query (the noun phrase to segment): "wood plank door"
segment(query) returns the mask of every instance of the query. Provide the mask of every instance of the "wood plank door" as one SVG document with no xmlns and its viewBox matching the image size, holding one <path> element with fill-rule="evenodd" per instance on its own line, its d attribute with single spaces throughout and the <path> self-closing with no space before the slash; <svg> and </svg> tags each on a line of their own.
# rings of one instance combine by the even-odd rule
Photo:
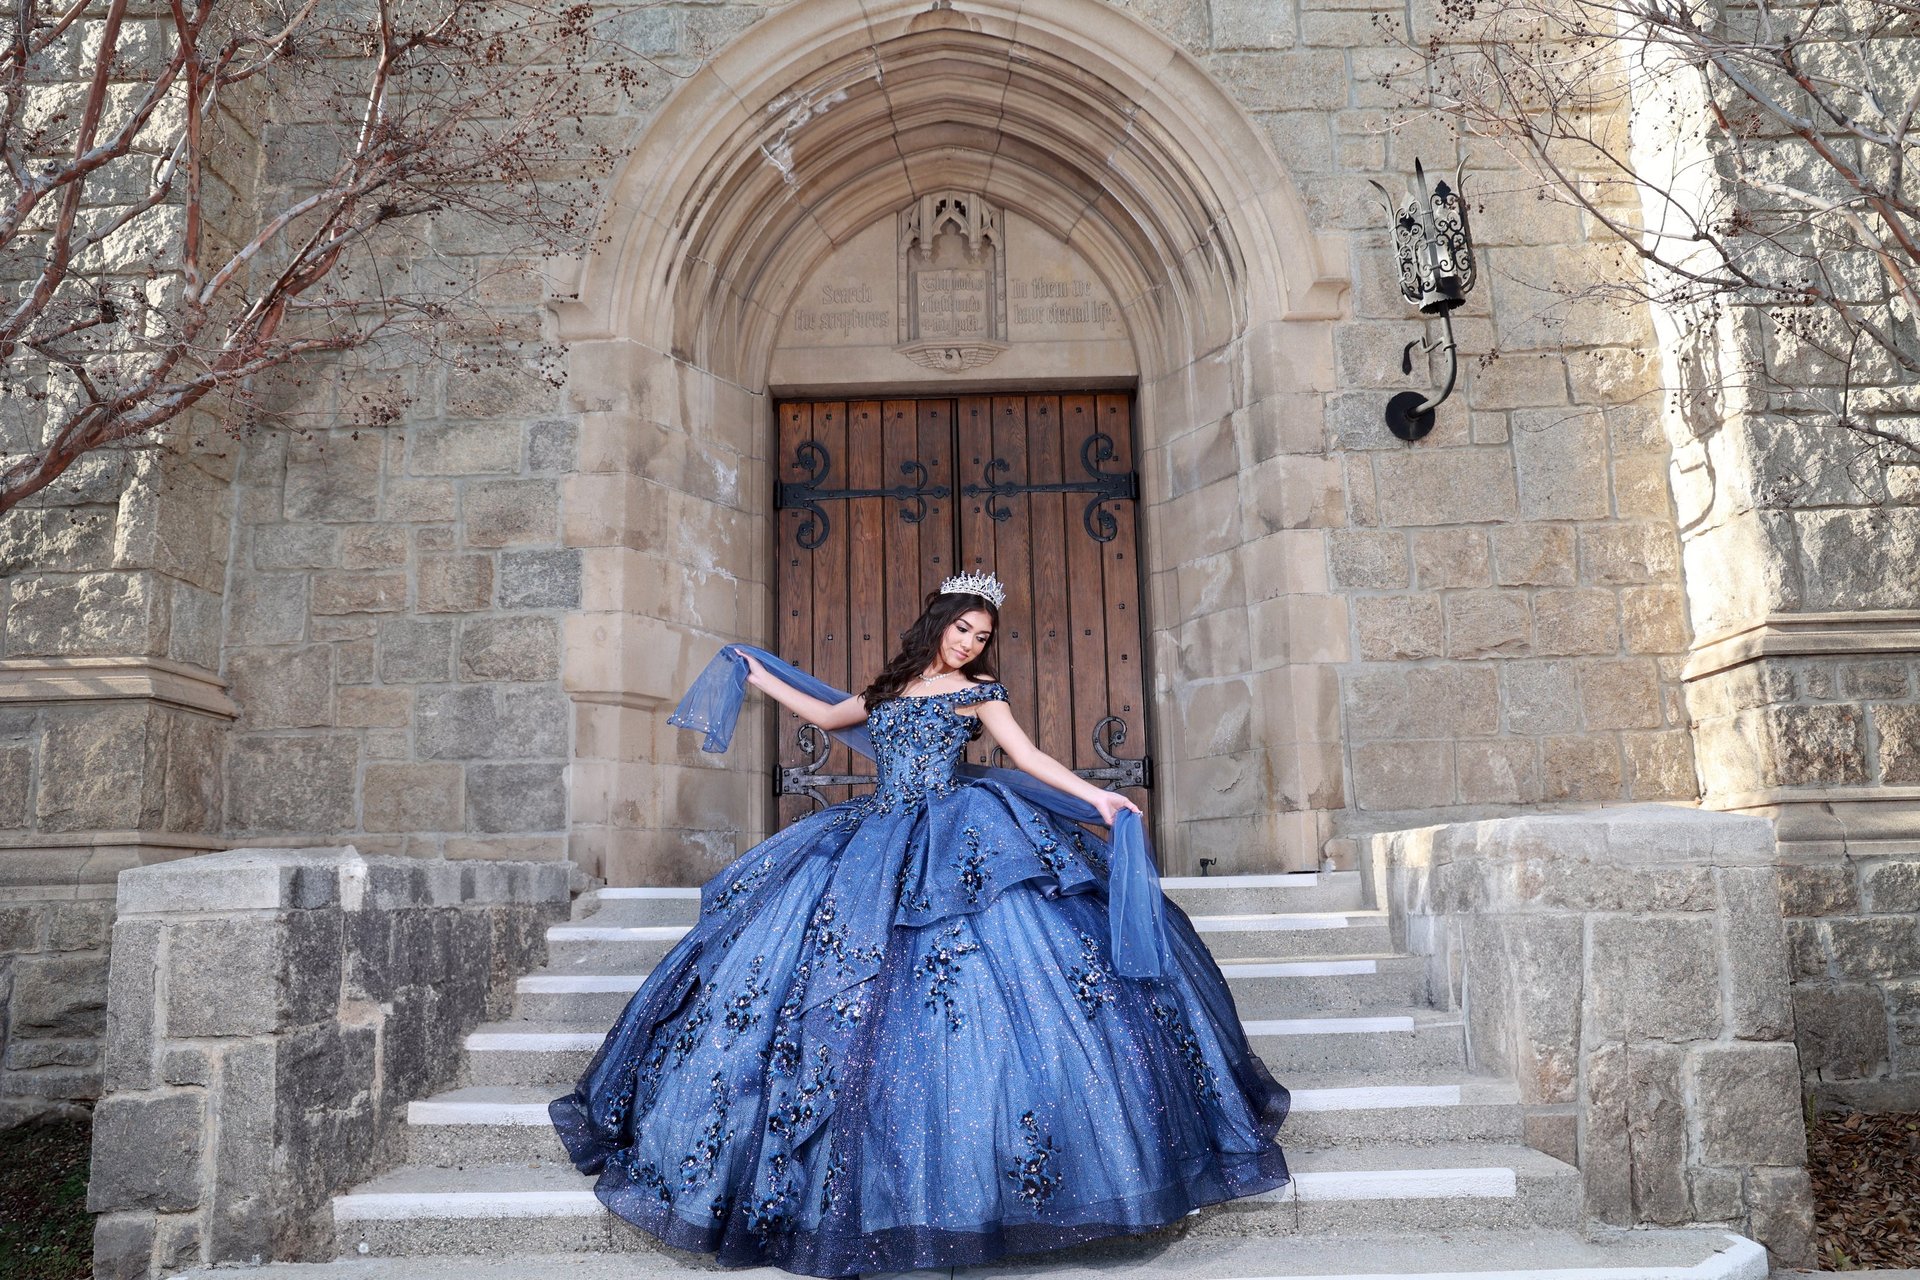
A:
<svg viewBox="0 0 1920 1280">
<path fill-rule="evenodd" d="M 1098 784 L 1118 787 L 1140 799 L 1151 777 L 1144 751 L 1147 735 L 1131 396 L 1087 393 L 880 401 L 779 403 L 778 584 L 779 652 L 838 686 L 857 691 L 878 672 L 930 592 L 954 572 L 996 572 L 1008 588 L 994 658 L 1015 715 L 1040 747 Z M 777 782 L 783 823 L 855 793 L 873 768 L 782 710 Z M 1005 763 L 988 738 L 968 753 L 980 763 Z"/>
</svg>

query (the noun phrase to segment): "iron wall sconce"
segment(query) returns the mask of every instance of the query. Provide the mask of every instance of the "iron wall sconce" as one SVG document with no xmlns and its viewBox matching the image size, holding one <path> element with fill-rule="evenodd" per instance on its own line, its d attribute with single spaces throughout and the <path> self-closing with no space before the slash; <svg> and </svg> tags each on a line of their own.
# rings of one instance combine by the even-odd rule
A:
<svg viewBox="0 0 1920 1280">
<path fill-rule="evenodd" d="M 1423 338 L 1408 343 L 1402 353 L 1402 373 L 1412 375 L 1414 349 L 1446 351 L 1447 363 L 1446 379 L 1437 393 L 1401 392 L 1392 397 L 1385 408 L 1385 422 L 1395 437 L 1411 442 L 1426 436 L 1434 425 L 1436 408 L 1451 396 L 1457 382 L 1458 357 L 1450 313 L 1463 304 L 1475 281 L 1475 266 L 1460 169 L 1451 183 L 1443 178 L 1430 189 L 1422 163 L 1415 159 L 1413 181 L 1405 203 L 1398 205 L 1383 185 L 1373 182 L 1385 202 L 1392 248 L 1397 258 L 1402 297 L 1426 316 L 1439 316 L 1445 335 L 1436 345 Z"/>
</svg>

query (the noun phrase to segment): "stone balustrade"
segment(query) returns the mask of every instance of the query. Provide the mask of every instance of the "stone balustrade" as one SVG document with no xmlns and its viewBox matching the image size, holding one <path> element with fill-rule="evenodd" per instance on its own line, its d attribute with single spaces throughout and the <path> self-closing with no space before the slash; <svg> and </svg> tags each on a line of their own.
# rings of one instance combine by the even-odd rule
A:
<svg viewBox="0 0 1920 1280">
<path fill-rule="evenodd" d="M 1637 806 L 1580 814 L 1525 817 L 1397 831 L 1370 838 L 1370 869 L 1405 949 L 1428 957 L 1434 1002 L 1464 1013 L 1471 1069 L 1512 1076 L 1519 1084 L 1529 1143 L 1581 1169 L 1588 1213 L 1616 1225 L 1725 1224 L 1766 1244 L 1783 1264 L 1811 1265 L 1812 1216 L 1798 1055 L 1772 826 L 1764 819 L 1664 806 Z"/>
<path fill-rule="evenodd" d="M 461 1060 L 461 1040 L 476 1023 L 507 1013 L 513 978 L 544 960 L 546 926 L 566 914 L 569 864 L 364 857 L 350 847 L 306 850 L 246 849 L 129 870 L 120 877 L 109 980 L 104 1092 L 96 1111 L 89 1207 L 96 1213 L 96 1276 L 104 1280 L 143 1278 L 199 1263 L 303 1256 L 330 1242 L 328 1196 L 397 1160 L 407 1102 L 448 1084 Z"/>
</svg>

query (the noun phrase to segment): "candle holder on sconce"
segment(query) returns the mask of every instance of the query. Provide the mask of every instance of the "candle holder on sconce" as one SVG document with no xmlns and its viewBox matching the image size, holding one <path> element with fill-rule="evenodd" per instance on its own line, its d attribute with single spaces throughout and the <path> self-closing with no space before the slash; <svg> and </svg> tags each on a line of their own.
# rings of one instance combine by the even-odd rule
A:
<svg viewBox="0 0 1920 1280">
<path fill-rule="evenodd" d="M 1438 406 L 1449 398 L 1457 384 L 1458 355 L 1450 313 L 1463 304 L 1475 281 L 1475 264 L 1460 169 L 1450 182 L 1443 178 L 1430 188 L 1422 164 L 1416 157 L 1413 180 L 1404 202 L 1398 204 L 1382 184 L 1372 183 L 1381 194 L 1388 217 L 1391 248 L 1396 256 L 1403 298 L 1424 315 L 1440 317 L 1444 336 L 1437 344 L 1422 338 L 1408 343 L 1402 353 L 1402 372 L 1411 376 L 1415 347 L 1427 353 L 1439 348 L 1447 354 L 1447 370 L 1444 383 L 1436 393 L 1400 392 L 1388 400 L 1384 421 L 1395 436 L 1412 443 L 1431 432 Z"/>
</svg>

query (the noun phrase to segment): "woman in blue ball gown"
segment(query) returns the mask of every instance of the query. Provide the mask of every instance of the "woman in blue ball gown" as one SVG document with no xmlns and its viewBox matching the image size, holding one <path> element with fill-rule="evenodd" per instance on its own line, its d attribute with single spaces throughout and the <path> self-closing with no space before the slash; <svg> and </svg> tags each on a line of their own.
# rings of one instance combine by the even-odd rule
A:
<svg viewBox="0 0 1920 1280">
<path fill-rule="evenodd" d="M 1018 768 L 1093 807 L 1108 825 L 1131 801 L 1092 786 L 1034 747 L 1012 716 L 989 662 L 1003 589 L 991 576 L 950 579 L 902 638 L 902 649 L 862 693 L 833 704 L 805 693 L 749 657 L 747 681 L 810 722 L 833 731 L 866 722 L 879 772 L 872 793 L 813 813 L 744 854 L 703 888 L 699 921 L 636 992 L 574 1091 L 549 1109 L 568 1152 L 610 1210 L 672 1246 L 821 1277 L 963 1265 L 1159 1228 L 1205 1205 L 1282 1186 L 1289 1176 L 1276 1138 L 1289 1098 L 1249 1048 L 1222 975 L 1181 911 L 1167 903 L 1160 977 L 1120 977 L 1108 943 L 1108 843 L 999 783 L 955 771 L 967 743 L 985 728 Z"/>
</svg>

